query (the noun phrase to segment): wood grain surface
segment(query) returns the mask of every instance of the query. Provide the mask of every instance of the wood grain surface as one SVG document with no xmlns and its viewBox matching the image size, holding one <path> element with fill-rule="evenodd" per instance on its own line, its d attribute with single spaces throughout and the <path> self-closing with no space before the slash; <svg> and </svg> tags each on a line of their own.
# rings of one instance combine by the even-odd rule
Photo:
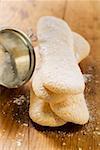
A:
<svg viewBox="0 0 100 150">
<path fill-rule="evenodd" d="M 19 28 L 27 33 L 31 30 L 36 33 L 36 24 L 39 17 L 46 15 L 51 15 L 59 17 L 67 21 L 73 30 L 83 35 L 89 42 L 91 46 L 91 53 L 81 64 L 82 72 L 87 75 L 88 81 L 86 84 L 85 94 L 88 106 L 90 113 L 90 120 L 86 125 L 82 126 L 76 125 L 69 123 L 61 127 L 57 128 L 42 127 L 36 124 L 31 121 L 28 114 L 29 104 L 29 89 L 27 85 L 16 90 L 14 89 L 10 90 L 0 86 L 0 150 L 99 150 L 100 148 L 100 1 L 98 0 L 11 0 L 0 0 L 0 27 L 5 26 L 11 26 Z"/>
</svg>

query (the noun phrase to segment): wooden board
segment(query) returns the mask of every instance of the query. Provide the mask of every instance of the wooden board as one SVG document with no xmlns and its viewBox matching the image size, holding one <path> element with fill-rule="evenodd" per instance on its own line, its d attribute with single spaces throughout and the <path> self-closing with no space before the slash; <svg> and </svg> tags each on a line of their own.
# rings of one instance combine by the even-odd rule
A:
<svg viewBox="0 0 100 150">
<path fill-rule="evenodd" d="M 0 86 L 0 150 L 99 150 L 100 148 L 100 0 L 61 0 L 63 1 L 57 0 L 53 1 L 47 0 L 46 1 L 40 0 L 41 1 L 33 0 L 19 0 L 15 1 L 5 0 L 0 0 L 0 26 L 13 26 L 19 28 L 26 32 L 31 29 L 36 32 L 36 24 L 40 16 L 47 15 L 53 15 L 65 19 L 69 24 L 73 30 L 80 33 L 90 42 L 91 46 L 91 52 L 89 56 L 81 63 L 82 72 L 89 75 L 88 83 L 86 85 L 85 95 L 90 113 L 90 118 L 89 123 L 83 126 L 76 125 L 69 123 L 61 127 L 57 128 L 42 127 L 34 123 L 30 120 L 28 115 L 29 99 L 29 89 L 27 85 L 16 90 L 10 90 Z M 19 102 L 19 105 L 15 104 L 17 103 Z"/>
</svg>

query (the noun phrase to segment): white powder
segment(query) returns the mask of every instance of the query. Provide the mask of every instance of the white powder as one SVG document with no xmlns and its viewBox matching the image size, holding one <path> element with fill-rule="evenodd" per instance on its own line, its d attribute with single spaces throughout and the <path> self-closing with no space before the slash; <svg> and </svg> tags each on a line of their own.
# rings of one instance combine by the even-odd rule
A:
<svg viewBox="0 0 100 150">
<path fill-rule="evenodd" d="M 92 74 L 83 74 L 84 80 L 85 83 L 90 82 L 91 82 L 92 78 Z"/>
<path fill-rule="evenodd" d="M 14 103 L 18 105 L 22 105 L 26 100 L 26 97 L 23 95 L 22 94 L 19 98 L 15 98 L 13 102 Z"/>
<path fill-rule="evenodd" d="M 4 85 L 10 86 L 14 86 L 13 85 L 17 83 L 15 82 L 19 82 L 17 76 L 16 64 L 15 63 L 13 57 L 8 53 L 10 52 L 5 51 L 1 45 L 0 48 L 0 83 Z"/>
<path fill-rule="evenodd" d="M 26 78 L 26 74 L 28 73 L 30 65 L 29 67 L 29 64 L 30 60 L 29 59 L 29 50 L 25 43 L 23 42 L 22 38 L 20 38 L 16 32 L 12 31 L 5 30 L 7 31 L 0 32 L 0 83 L 5 86 L 8 87 L 15 87 L 19 85 L 21 85 L 22 81 Z"/>
</svg>

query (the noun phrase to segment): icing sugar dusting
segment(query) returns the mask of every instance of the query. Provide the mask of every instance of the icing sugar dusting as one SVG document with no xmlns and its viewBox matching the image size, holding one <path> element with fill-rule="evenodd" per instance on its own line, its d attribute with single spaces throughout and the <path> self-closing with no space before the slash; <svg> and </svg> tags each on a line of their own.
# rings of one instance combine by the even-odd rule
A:
<svg viewBox="0 0 100 150">
<path fill-rule="evenodd" d="M 93 75 L 91 74 L 83 74 L 84 81 L 85 83 L 90 82 L 91 82 L 91 81 L 93 77 Z"/>
</svg>

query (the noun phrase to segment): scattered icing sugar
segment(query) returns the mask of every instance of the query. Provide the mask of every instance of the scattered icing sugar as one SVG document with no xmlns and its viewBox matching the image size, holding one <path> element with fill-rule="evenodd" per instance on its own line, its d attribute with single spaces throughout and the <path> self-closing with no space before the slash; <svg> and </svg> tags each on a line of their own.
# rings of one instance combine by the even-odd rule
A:
<svg viewBox="0 0 100 150">
<path fill-rule="evenodd" d="M 27 123 L 23 123 L 23 126 L 28 127 L 28 124 Z"/>
<path fill-rule="evenodd" d="M 91 82 L 92 78 L 93 78 L 92 74 L 83 74 L 84 79 L 85 83 L 90 82 Z"/>
<path fill-rule="evenodd" d="M 18 98 L 14 98 L 13 104 L 14 103 L 18 105 L 22 105 L 26 100 L 26 97 L 23 95 L 22 95 Z"/>
<path fill-rule="evenodd" d="M 19 148 L 22 144 L 22 142 L 17 140 L 16 143 L 16 144 Z"/>
<path fill-rule="evenodd" d="M 16 134 L 16 140 L 15 143 L 16 141 L 16 146 L 20 147 L 22 145 L 23 141 L 24 134 L 19 132 L 19 133 Z"/>
<path fill-rule="evenodd" d="M 33 41 L 37 41 L 37 37 L 36 33 L 33 32 L 32 28 L 31 28 L 27 30 L 27 34 L 28 36 L 31 40 L 31 41 L 35 42 Z"/>
</svg>

